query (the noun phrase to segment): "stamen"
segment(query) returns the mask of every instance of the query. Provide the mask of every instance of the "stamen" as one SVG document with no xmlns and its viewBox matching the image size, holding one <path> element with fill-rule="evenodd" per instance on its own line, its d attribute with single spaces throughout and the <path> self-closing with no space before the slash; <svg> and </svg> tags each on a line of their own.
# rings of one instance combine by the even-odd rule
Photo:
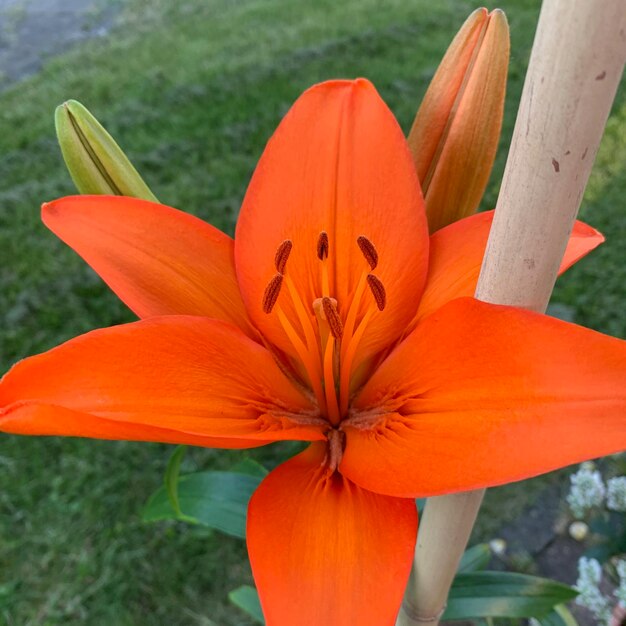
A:
<svg viewBox="0 0 626 626">
<path fill-rule="evenodd" d="M 357 239 L 357 243 L 362 253 L 366 260 L 369 264 L 372 271 L 377 267 L 379 257 L 376 249 L 374 245 L 367 237 L 363 236 L 359 236 Z"/>
<path fill-rule="evenodd" d="M 276 252 L 275 259 L 275 266 L 278 273 L 284 274 L 287 261 L 291 252 L 293 246 L 293 242 L 288 239 L 282 242 L 279 246 Z"/>
<path fill-rule="evenodd" d="M 329 240 L 328 235 L 326 231 L 322 231 L 319 235 L 317 245 L 317 255 L 320 260 L 324 260 L 328 257 L 329 251 Z"/>
<path fill-rule="evenodd" d="M 343 324 L 338 312 L 337 307 L 336 300 L 332 299 L 329 297 L 322 297 L 322 306 L 324 315 L 334 339 L 340 339 L 343 334 Z"/>
<path fill-rule="evenodd" d="M 263 311 L 267 314 L 270 314 L 279 296 L 283 280 L 283 275 L 280 273 L 276 273 L 272 278 L 268 284 L 264 292 L 262 304 Z"/>
<path fill-rule="evenodd" d="M 373 274 L 368 274 L 367 278 L 367 282 L 370 289 L 376 301 L 377 306 L 380 311 L 384 310 L 386 303 L 386 293 L 385 289 L 381 280 Z"/>
</svg>

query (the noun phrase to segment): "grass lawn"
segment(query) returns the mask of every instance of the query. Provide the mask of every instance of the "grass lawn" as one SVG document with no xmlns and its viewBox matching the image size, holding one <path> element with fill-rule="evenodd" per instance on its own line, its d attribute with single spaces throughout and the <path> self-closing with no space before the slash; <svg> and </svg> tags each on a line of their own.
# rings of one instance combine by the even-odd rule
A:
<svg viewBox="0 0 626 626">
<path fill-rule="evenodd" d="M 474 5 L 464 1 L 349 0 L 302 3 L 285 0 L 191 0 L 169 1 L 127 0 L 118 26 L 108 38 L 88 42 L 51 61 L 40 74 L 0 94 L 0 365 L 3 372 L 18 358 L 46 349 L 86 330 L 134 319 L 81 260 L 44 228 L 39 219 L 40 202 L 74 192 L 54 139 L 53 107 L 71 97 L 90 108 L 118 140 L 162 202 L 194 213 L 231 233 L 247 183 L 267 139 L 294 99 L 309 85 L 329 77 L 370 77 L 407 131 L 420 100 L 449 41 Z M 232 625 L 249 623 L 226 602 L 226 592 L 250 578 L 243 543 L 201 529 L 175 524 L 143 525 L 139 513 L 148 495 L 159 486 L 171 448 L 164 445 L 0 436 L 0 626 L 91 625 Z M 623 261 L 626 222 L 622 208 L 626 194 L 626 91 L 620 91 L 583 204 L 582 217 L 607 234 L 608 242 L 560 280 L 553 299 L 570 307 L 576 321 L 611 334 L 625 337 L 626 271 Z M 539 9 L 540 0 L 502 0 L 512 30 L 512 54 L 504 133 L 497 164 L 483 207 L 494 207 Z M 490 491 L 475 537 L 491 537 L 502 523 L 518 514 L 550 477 Z M 228 466 L 245 453 L 190 450 L 182 470 Z M 252 453 L 269 467 L 288 452 L 284 444 Z"/>
</svg>

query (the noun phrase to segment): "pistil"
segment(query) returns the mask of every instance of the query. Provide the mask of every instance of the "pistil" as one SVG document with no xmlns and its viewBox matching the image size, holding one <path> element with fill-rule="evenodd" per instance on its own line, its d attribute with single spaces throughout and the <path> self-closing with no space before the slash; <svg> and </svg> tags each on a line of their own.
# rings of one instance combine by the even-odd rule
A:
<svg viewBox="0 0 626 626">
<path fill-rule="evenodd" d="M 328 442 L 328 448 L 325 462 L 330 471 L 336 471 L 342 459 L 345 442 L 345 433 L 337 429 L 334 428 L 327 432 Z"/>
</svg>

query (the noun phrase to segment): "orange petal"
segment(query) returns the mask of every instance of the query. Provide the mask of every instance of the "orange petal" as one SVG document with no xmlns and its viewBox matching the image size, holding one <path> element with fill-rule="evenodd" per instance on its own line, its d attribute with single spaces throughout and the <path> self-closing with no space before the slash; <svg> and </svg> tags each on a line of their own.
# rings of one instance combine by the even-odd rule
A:
<svg viewBox="0 0 626 626">
<path fill-rule="evenodd" d="M 363 316 L 368 307 L 375 310 L 362 340 L 354 365 L 385 346 L 399 335 L 414 314 L 427 270 L 428 240 L 423 204 L 410 154 L 401 130 L 392 114 L 369 81 L 361 79 L 354 81 L 333 81 L 314 86 L 301 96 L 286 116 L 269 142 L 252 179 L 242 207 L 237 228 L 235 250 L 237 272 L 243 296 L 252 320 L 273 343 L 292 356 L 296 354 L 280 325 L 276 311 L 266 315 L 262 306 L 265 288 L 276 273 L 275 255 L 282 241 L 292 240 L 293 247 L 284 272 L 293 281 L 314 324 L 313 301 L 323 295 L 322 264 L 316 253 L 321 231 L 328 233 L 328 271 L 329 295 L 338 301 L 339 314 L 345 321 L 348 306 L 361 277 L 371 269 L 356 241 L 362 235 L 375 245 L 379 261 L 374 273 L 385 286 L 387 305 L 383 313 L 377 310 L 373 296 L 366 288 L 357 319 Z M 277 303 L 300 330 L 288 290 L 283 286 Z"/>
<path fill-rule="evenodd" d="M 291 624 L 302 626 L 392 626 L 395 622 L 411 565 L 417 529 L 416 507 L 413 500 L 383 496 L 362 489 L 337 473 L 331 473 L 323 464 L 326 445 L 314 444 L 304 452 L 271 472 L 253 495 L 249 505 L 247 536 L 249 554 L 267 625 L 280 626 Z"/>
<path fill-rule="evenodd" d="M 288 439 L 324 440 L 323 427 L 316 424 L 311 404 L 282 374 L 269 352 L 229 324 L 205 318 L 182 316 L 167 316 L 91 332 L 47 352 L 27 359 L 14 366 L 0 383 L 0 431 L 21 434 L 47 434 L 128 439 L 160 440 L 161 431 L 165 442 L 187 441 L 210 446 L 223 446 L 221 438 L 264 441 Z M 245 442 L 234 441 L 225 447 L 241 447 Z"/>
<path fill-rule="evenodd" d="M 494 214 L 494 210 L 472 216 L 450 225 L 433 234 L 430 239 L 430 254 L 428 280 L 415 319 L 411 326 L 436 310 L 448 301 L 461 297 L 474 295 Z M 559 275 L 603 242 L 605 238 L 597 230 L 580 221 L 576 221 L 559 269 Z"/>
<path fill-rule="evenodd" d="M 485 304 L 470 298 L 453 301 L 428 318 L 392 353 L 366 385 L 354 403 L 355 425 L 345 424 L 347 443 L 340 471 L 366 489 L 397 496 L 429 496 L 497 485 L 531 477 L 566 465 L 623 450 L 626 445 L 626 342 L 578 326 L 521 309 Z"/>
<path fill-rule="evenodd" d="M 170 429 L 106 418 L 78 411 L 74 411 L 55 405 L 28 402 L 18 407 L 12 407 L 6 411 L 0 407 L 0 432 L 23 435 L 67 436 L 84 437 L 107 440 L 146 441 L 175 444 L 183 444 L 203 447 L 224 448 L 251 448 L 261 446 L 272 442 L 251 439 L 207 437 Z"/>
<path fill-rule="evenodd" d="M 447 51 L 431 83 L 416 117 L 408 139 L 424 194 L 430 231 L 434 231 L 476 211 L 486 187 L 496 154 L 502 122 L 509 54 L 509 32 L 505 14 L 497 9 L 490 14 L 483 8 L 473 12 L 460 30 Z"/>
<path fill-rule="evenodd" d="M 54 233 L 77 252 L 104 280 L 119 297 L 140 317 L 183 314 L 205 316 L 232 322 L 240 327 L 251 337 L 255 336 L 244 307 L 235 276 L 232 239 L 212 226 L 193 216 L 166 206 L 138 199 L 110 196 L 74 196 L 43 204 L 42 220 Z"/>
</svg>

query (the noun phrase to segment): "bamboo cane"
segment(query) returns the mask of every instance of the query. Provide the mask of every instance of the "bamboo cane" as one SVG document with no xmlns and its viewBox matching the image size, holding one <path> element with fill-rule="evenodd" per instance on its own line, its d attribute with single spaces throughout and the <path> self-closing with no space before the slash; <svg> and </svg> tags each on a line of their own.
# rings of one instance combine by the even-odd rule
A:
<svg viewBox="0 0 626 626">
<path fill-rule="evenodd" d="M 545 311 L 590 172 L 626 60 L 626 2 L 622 0 L 544 0 L 541 12 L 500 194 L 475 297 L 488 302 L 515 305 L 541 312 Z M 429 498 L 421 521 L 414 565 L 397 626 L 436 626 L 444 610 L 448 592 L 471 531 L 485 490 L 472 492 Z"/>
</svg>

